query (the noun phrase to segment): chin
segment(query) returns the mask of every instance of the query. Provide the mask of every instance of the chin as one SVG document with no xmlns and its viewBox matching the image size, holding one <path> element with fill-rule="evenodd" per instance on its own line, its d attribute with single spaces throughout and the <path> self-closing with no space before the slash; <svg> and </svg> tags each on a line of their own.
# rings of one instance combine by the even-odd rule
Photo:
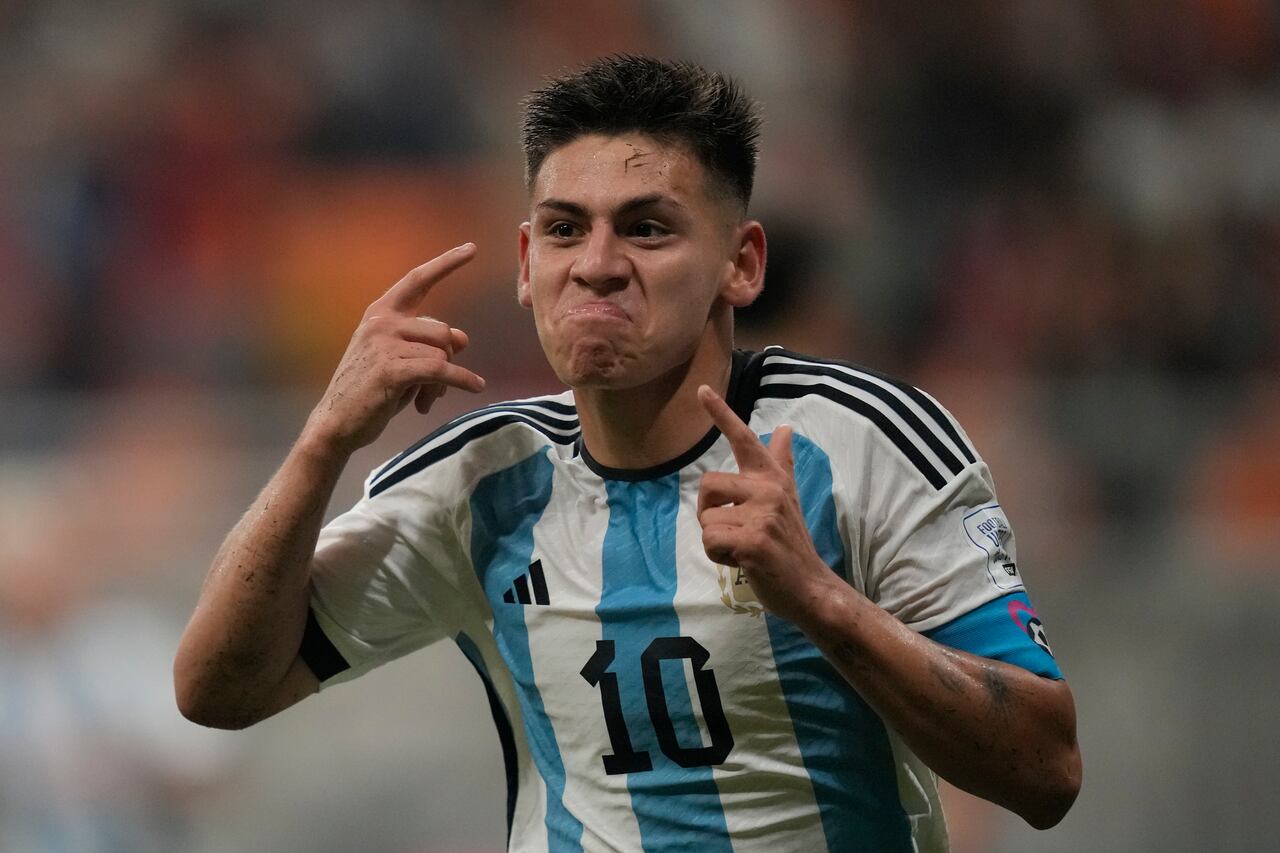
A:
<svg viewBox="0 0 1280 853">
<path fill-rule="evenodd" d="M 572 388 L 612 389 L 623 388 L 636 384 L 633 367 L 638 360 L 635 356 L 620 352 L 608 341 L 589 342 L 577 342 L 557 363 L 556 372 L 561 381 Z"/>
</svg>

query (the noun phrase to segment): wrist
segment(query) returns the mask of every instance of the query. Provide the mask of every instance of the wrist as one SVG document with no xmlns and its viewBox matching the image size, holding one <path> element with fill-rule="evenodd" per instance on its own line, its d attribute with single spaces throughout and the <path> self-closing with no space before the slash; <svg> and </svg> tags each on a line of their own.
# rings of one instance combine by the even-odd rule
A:
<svg viewBox="0 0 1280 853">
<path fill-rule="evenodd" d="M 813 585 L 806 595 L 806 605 L 795 624 L 816 646 L 823 649 L 837 642 L 846 643 L 851 640 L 864 616 L 865 608 L 875 606 L 863 595 L 828 569 L 824 578 Z"/>
<path fill-rule="evenodd" d="M 295 446 L 307 455 L 328 460 L 338 460 L 345 463 L 354 452 L 360 448 L 361 444 L 342 420 L 334 417 L 332 412 L 326 410 L 324 400 L 310 413 Z"/>
<path fill-rule="evenodd" d="M 344 467 L 357 448 L 349 441 L 340 436 L 317 427 L 309 421 L 294 445 L 292 453 L 312 463 L 326 467 L 333 466 Z"/>
</svg>

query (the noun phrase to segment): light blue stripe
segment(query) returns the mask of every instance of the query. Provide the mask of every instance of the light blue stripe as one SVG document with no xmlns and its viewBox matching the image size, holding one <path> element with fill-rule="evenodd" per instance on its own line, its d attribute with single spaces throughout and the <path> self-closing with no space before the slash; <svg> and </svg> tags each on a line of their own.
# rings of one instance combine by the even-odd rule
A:
<svg viewBox="0 0 1280 853">
<path fill-rule="evenodd" d="M 680 624 L 673 605 L 677 582 L 675 537 L 680 497 L 678 473 L 654 480 L 638 482 L 606 481 L 610 517 L 604 542 L 602 593 L 597 612 L 602 624 L 602 638 L 615 643 L 615 658 L 608 671 L 616 673 L 626 724 L 635 750 L 649 753 L 653 770 L 629 773 L 627 781 L 644 851 L 696 850 L 700 853 L 731 852 L 723 806 L 710 767 L 683 768 L 662 753 L 649 715 L 641 669 L 641 655 L 655 638 L 681 636 Z M 680 746 L 694 748 L 703 745 L 685 680 L 683 665 L 677 662 L 660 666 L 668 707 Z M 714 670 L 714 659 L 706 665 Z"/>
<path fill-rule="evenodd" d="M 925 636 L 939 643 L 974 654 L 1019 666 L 1039 675 L 1055 679 L 1063 679 L 1062 673 L 1051 654 L 1032 640 L 1027 630 L 1035 612 L 1025 592 L 1014 592 L 1000 597 L 967 613 L 938 628 L 924 632 Z"/>
<path fill-rule="evenodd" d="M 582 823 L 564 806 L 565 770 L 557 739 L 536 684 L 524 606 L 502 602 L 502 596 L 517 576 L 526 573 L 533 558 L 533 529 L 551 499 L 553 468 L 545 453 L 537 453 L 519 464 L 486 477 L 476 487 L 470 501 L 472 521 L 471 551 L 473 562 L 494 614 L 494 630 L 497 643 L 516 685 L 531 755 L 547 787 L 546 825 L 550 852 L 581 851 Z"/>
<path fill-rule="evenodd" d="M 828 847 L 832 851 L 911 851 L 911 830 L 898 794 L 895 764 L 885 728 L 878 716 L 793 623 L 765 613 L 777 671 L 803 761 L 811 779 Z M 838 531 L 829 458 L 817 445 L 797 433 L 792 440 L 797 486 L 806 522 L 820 557 L 844 578 L 846 558 Z"/>
</svg>

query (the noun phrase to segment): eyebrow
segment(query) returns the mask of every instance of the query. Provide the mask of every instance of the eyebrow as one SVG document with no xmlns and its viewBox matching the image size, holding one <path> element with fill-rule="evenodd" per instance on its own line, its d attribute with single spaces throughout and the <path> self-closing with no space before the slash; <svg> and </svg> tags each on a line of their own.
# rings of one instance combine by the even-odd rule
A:
<svg viewBox="0 0 1280 853">
<path fill-rule="evenodd" d="M 614 211 L 612 215 L 626 215 L 639 209 L 655 205 L 666 205 L 683 210 L 685 206 L 670 196 L 658 193 L 654 193 L 633 198 L 623 203 Z M 548 199 L 539 203 L 535 209 L 539 210 L 546 209 L 556 211 L 583 218 L 587 218 L 588 212 L 582 205 L 565 200 L 555 199 Z"/>
</svg>

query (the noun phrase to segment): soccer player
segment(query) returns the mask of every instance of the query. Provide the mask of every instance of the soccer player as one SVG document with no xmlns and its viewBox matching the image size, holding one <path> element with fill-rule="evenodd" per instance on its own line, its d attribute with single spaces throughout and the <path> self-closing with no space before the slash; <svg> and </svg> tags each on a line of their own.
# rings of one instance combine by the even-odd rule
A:
<svg viewBox="0 0 1280 853">
<path fill-rule="evenodd" d="M 732 313 L 762 291 L 766 249 L 764 227 L 747 217 L 759 128 L 754 106 L 729 79 L 690 65 L 612 56 L 536 90 L 527 102 L 523 129 L 531 214 L 520 227 L 518 301 L 530 309 L 548 361 L 570 391 L 483 407 L 446 424 L 371 474 L 362 500 L 321 530 L 326 504 L 351 452 L 371 442 L 409 401 L 424 413 L 446 388 L 480 391 L 485 382 L 458 362 L 467 334 L 424 315 L 432 287 L 476 254 L 468 243 L 417 267 L 368 308 L 329 386 L 282 466 L 217 554 L 174 664 L 179 706 L 195 722 L 232 728 L 253 724 L 316 692 L 442 638 L 453 639 L 480 672 L 492 704 L 508 768 L 510 850 L 935 851 L 948 847 L 934 774 L 1016 812 L 1037 828 L 1057 824 L 1075 799 L 1081 776 L 1073 703 L 1022 583 L 1012 535 L 986 467 L 952 417 L 927 394 L 876 373 L 779 349 L 734 351 Z"/>
</svg>

